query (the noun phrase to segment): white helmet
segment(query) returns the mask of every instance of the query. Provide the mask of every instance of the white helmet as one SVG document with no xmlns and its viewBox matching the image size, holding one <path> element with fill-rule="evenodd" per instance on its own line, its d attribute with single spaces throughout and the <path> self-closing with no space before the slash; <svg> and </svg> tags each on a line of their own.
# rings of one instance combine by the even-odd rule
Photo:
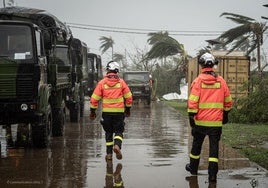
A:
<svg viewBox="0 0 268 188">
<path fill-rule="evenodd" d="M 110 61 L 110 63 L 109 61 L 106 67 L 107 72 L 108 71 L 112 71 L 118 73 L 120 69 L 120 67 L 118 63 L 114 61 Z"/>
<path fill-rule="evenodd" d="M 213 67 L 213 66 L 218 64 L 218 63 L 217 59 L 216 61 L 213 55 L 209 53 L 207 53 L 203 54 L 199 59 L 198 62 L 201 66 L 206 67 Z"/>
</svg>

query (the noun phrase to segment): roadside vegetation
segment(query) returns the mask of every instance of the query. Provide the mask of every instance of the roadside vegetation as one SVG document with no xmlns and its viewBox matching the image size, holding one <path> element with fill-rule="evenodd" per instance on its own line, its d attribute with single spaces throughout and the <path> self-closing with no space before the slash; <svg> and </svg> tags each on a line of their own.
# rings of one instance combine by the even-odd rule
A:
<svg viewBox="0 0 268 188">
<path fill-rule="evenodd" d="M 235 124 L 231 123 L 223 126 L 223 134 L 222 138 L 224 143 L 239 151 L 239 153 L 240 153 L 251 160 L 255 162 L 266 169 L 268 169 L 268 136 L 267 138 L 268 132 L 268 126 L 263 124 Z"/>
<path fill-rule="evenodd" d="M 245 88 L 249 88 L 249 93 L 243 97 L 241 97 L 238 99 L 234 101 L 234 104 L 231 112 L 229 118 L 230 122 L 234 123 L 253 124 L 266 124 L 268 127 L 268 98 L 266 94 L 264 94 L 268 92 L 268 72 L 263 72 L 260 79 L 259 74 L 257 74 L 251 73 L 250 79 L 251 79 L 249 83 L 245 83 Z"/>
<path fill-rule="evenodd" d="M 246 157 L 251 161 L 255 162 L 266 169 L 268 169 L 268 136 L 267 138 L 268 132 L 268 125 L 262 124 L 251 123 L 251 124 L 229 123 L 223 126 L 222 141 L 227 145 L 237 150 L 241 154 Z M 179 113 L 183 115 L 187 118 L 187 101 L 170 100 L 172 101 L 165 101 L 166 104 L 174 108 L 179 111 Z M 231 110 L 230 116 L 232 112 Z"/>
</svg>

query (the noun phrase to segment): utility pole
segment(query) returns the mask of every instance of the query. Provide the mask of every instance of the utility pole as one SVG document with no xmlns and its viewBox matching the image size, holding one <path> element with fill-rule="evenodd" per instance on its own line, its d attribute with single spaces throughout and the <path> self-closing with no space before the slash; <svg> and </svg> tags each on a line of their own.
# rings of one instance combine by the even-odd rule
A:
<svg viewBox="0 0 268 188">
<path fill-rule="evenodd" d="M 3 0 L 3 6 L 5 9 L 5 0 Z"/>
</svg>

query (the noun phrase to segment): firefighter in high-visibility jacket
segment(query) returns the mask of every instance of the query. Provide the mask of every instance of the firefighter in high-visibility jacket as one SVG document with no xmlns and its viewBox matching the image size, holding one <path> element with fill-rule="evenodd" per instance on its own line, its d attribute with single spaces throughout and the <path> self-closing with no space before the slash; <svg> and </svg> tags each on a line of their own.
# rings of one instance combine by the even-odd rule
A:
<svg viewBox="0 0 268 188">
<path fill-rule="evenodd" d="M 99 81 L 90 99 L 90 119 L 93 120 L 96 118 L 96 110 L 101 99 L 102 103 L 102 114 L 101 123 L 105 132 L 106 146 L 106 160 L 112 160 L 113 152 L 114 151 L 118 160 L 122 159 L 121 147 L 123 138 L 124 126 L 124 118 L 130 116 L 130 109 L 132 105 L 132 94 L 128 86 L 124 80 L 119 77 L 118 73 L 120 69 L 119 65 L 116 61 L 111 61 L 107 64 L 106 69 L 107 73 L 103 79 Z"/>
<path fill-rule="evenodd" d="M 218 63 L 214 56 L 209 53 L 205 53 L 199 58 L 198 62 L 201 66 L 201 72 L 197 78 L 192 82 L 191 87 L 190 94 L 188 100 L 188 106 L 189 122 L 192 128 L 192 133 L 193 139 L 192 148 L 190 154 L 190 163 L 186 165 L 185 169 L 193 175 L 197 176 L 201 150 L 204 139 L 208 134 L 209 140 L 209 157 L 208 161 L 209 163 L 208 168 L 209 182 L 214 183 L 217 181 L 218 165 L 218 161 L 219 143 L 222 131 L 222 125 L 228 123 L 228 112 L 230 111 L 232 104 L 232 100 L 228 86 L 225 80 L 220 76 L 215 73 L 213 69 Z"/>
</svg>

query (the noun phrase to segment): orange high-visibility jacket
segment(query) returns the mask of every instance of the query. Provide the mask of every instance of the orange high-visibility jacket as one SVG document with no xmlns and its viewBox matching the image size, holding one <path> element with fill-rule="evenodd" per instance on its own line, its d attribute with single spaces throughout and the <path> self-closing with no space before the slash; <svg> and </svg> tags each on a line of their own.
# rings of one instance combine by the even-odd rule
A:
<svg viewBox="0 0 268 188">
<path fill-rule="evenodd" d="M 102 100 L 102 111 L 105 112 L 110 112 L 123 113 L 125 109 L 125 107 L 131 107 L 132 105 L 132 94 L 128 86 L 124 80 L 118 77 L 118 75 L 114 73 L 108 73 L 97 85 L 91 97 L 90 102 L 90 108 L 95 109 L 97 109 L 99 101 Z"/>
<path fill-rule="evenodd" d="M 195 124 L 201 126 L 214 127 L 218 127 L 222 126 L 223 115 L 223 111 L 230 111 L 232 104 L 232 98 L 227 84 L 223 78 L 219 75 L 215 76 L 209 73 L 214 70 L 211 68 L 203 68 L 200 75 L 192 82 L 190 94 L 188 100 L 188 112 L 192 113 L 196 113 L 195 118 Z"/>
</svg>

